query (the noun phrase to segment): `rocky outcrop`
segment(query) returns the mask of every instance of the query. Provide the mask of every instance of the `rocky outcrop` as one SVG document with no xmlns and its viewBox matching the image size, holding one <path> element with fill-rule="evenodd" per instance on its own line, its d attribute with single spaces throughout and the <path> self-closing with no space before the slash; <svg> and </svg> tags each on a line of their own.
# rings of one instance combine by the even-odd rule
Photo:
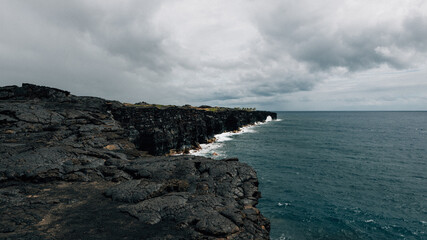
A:
<svg viewBox="0 0 427 240">
<path fill-rule="evenodd" d="M 276 113 L 261 111 L 255 111 L 233 110 L 229 109 L 217 112 L 200 110 L 188 108 L 172 107 L 165 109 L 159 109 L 155 107 L 124 107 L 115 109 L 111 112 L 114 116 L 125 128 L 130 130 L 132 138 L 139 149 L 147 151 L 152 154 L 159 155 L 165 154 L 172 150 L 182 151 L 187 148 L 192 148 L 196 147 L 201 143 L 205 143 L 216 134 L 228 131 L 238 130 L 240 127 L 257 122 L 265 121 L 268 116 L 276 119 Z"/>
<path fill-rule="evenodd" d="M 218 112 L 176 107 L 161 109 L 150 107 L 127 106 L 119 102 L 90 97 L 78 97 L 59 89 L 23 84 L 22 88 L 14 86 L 0 88 L 0 216 L 0 239 L 212 239 L 220 238 L 239 239 L 269 239 L 269 221 L 259 213 L 256 205 L 260 196 L 256 174 L 252 168 L 234 159 L 216 160 L 186 155 L 176 156 L 152 156 L 167 153 L 173 149 L 181 150 L 205 142 L 215 134 L 227 130 L 235 130 L 241 126 L 263 120 L 269 115 L 275 118 L 275 114 L 267 112 L 228 110 Z"/>
</svg>

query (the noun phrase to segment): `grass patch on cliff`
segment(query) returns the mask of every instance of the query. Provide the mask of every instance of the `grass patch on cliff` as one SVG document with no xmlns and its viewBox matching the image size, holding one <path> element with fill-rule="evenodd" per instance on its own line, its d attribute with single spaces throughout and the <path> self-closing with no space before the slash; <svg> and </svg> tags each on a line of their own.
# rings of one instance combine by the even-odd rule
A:
<svg viewBox="0 0 427 240">
<path fill-rule="evenodd" d="M 132 103 L 124 103 L 124 105 L 128 107 L 149 108 L 165 109 L 169 108 L 174 107 L 185 109 L 192 109 L 205 111 L 212 112 L 217 112 L 233 110 L 242 111 L 256 111 L 256 109 L 254 108 L 243 108 L 237 107 L 233 108 L 221 107 L 216 106 L 214 107 L 204 105 L 197 107 L 189 105 L 188 104 L 183 106 L 169 105 L 154 104 L 150 104 L 143 102 L 139 102 L 141 103 L 130 104 Z"/>
<path fill-rule="evenodd" d="M 196 108 L 194 109 L 201 110 L 212 112 L 226 111 L 228 108 L 218 107 L 211 107 L 209 108 Z"/>
<path fill-rule="evenodd" d="M 166 109 L 172 107 L 178 107 L 175 105 L 169 105 L 153 104 L 138 104 L 124 103 L 125 106 L 130 107 L 147 108 L 151 108 Z"/>
<path fill-rule="evenodd" d="M 256 111 L 256 108 L 242 108 L 238 107 L 232 108 L 218 107 L 214 107 L 202 108 L 200 107 L 195 109 L 202 110 L 212 112 L 216 112 L 230 110 L 246 111 L 250 112 L 251 111 Z"/>
</svg>

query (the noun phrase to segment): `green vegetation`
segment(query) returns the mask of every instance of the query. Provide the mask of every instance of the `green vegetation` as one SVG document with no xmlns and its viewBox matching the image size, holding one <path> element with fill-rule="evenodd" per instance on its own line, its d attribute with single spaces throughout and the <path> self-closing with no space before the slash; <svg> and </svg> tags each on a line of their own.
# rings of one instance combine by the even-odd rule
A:
<svg viewBox="0 0 427 240">
<path fill-rule="evenodd" d="M 172 107 L 178 107 L 174 105 L 169 105 L 153 104 L 140 104 L 138 103 L 134 104 L 128 103 L 124 103 L 125 106 L 131 107 L 148 108 L 152 108 L 165 109 Z"/>
<path fill-rule="evenodd" d="M 256 111 L 256 108 L 245 108 L 235 107 L 234 109 L 238 110 L 249 111 Z"/>
<path fill-rule="evenodd" d="M 232 110 L 249 111 L 256 111 L 256 108 L 243 108 L 237 107 L 233 108 L 219 107 L 215 106 L 215 107 L 206 106 L 208 107 L 201 106 L 195 109 L 208 111 L 212 112 L 216 112 L 229 110 L 234 109 Z"/>
<path fill-rule="evenodd" d="M 195 109 L 202 110 L 212 112 L 214 112 L 225 111 L 229 109 L 229 108 L 220 107 L 216 107 L 200 108 L 201 107 Z"/>
<path fill-rule="evenodd" d="M 166 109 L 169 108 L 174 107 L 186 109 L 190 109 L 201 110 L 211 112 L 218 112 L 230 110 L 251 111 L 256 111 L 256 108 L 242 108 L 238 107 L 232 108 L 220 107 L 216 106 L 214 107 L 206 105 L 203 105 L 198 107 L 192 106 L 187 104 L 180 107 L 181 106 L 171 105 L 151 104 L 149 104 L 145 102 L 139 102 L 134 104 L 128 103 L 124 103 L 124 105 L 129 107 L 148 108 Z"/>
</svg>

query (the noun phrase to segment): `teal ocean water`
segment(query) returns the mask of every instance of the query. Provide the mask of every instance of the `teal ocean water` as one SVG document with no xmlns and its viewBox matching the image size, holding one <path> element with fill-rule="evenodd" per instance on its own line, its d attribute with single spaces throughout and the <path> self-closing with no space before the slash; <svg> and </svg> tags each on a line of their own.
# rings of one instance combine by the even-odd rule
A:
<svg viewBox="0 0 427 240">
<path fill-rule="evenodd" d="M 279 112 L 278 117 L 279 121 L 273 121 L 244 130 L 241 134 L 221 134 L 217 143 L 206 146 L 199 154 L 216 158 L 229 157 L 236 157 L 255 168 L 258 174 L 262 195 L 258 207 L 264 215 L 271 220 L 271 239 L 427 239 L 427 112 Z"/>
</svg>

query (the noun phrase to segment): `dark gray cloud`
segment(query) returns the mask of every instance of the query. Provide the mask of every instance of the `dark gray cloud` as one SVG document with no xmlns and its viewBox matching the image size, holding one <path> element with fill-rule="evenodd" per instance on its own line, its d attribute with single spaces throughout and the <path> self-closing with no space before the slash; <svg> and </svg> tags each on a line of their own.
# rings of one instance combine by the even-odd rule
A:
<svg viewBox="0 0 427 240">
<path fill-rule="evenodd" d="M 368 9 L 382 6 L 366 4 L 367 12 L 373 12 L 367 16 L 357 14 L 365 9 L 354 9 L 355 12 L 344 12 L 349 16 L 339 16 L 346 10 L 341 8 L 346 6 L 345 1 L 332 6 L 326 4 L 310 6 L 307 0 L 291 4 L 287 1 L 277 7 L 268 15 L 263 15 L 257 19 L 260 29 L 274 48 L 279 48 L 283 52 L 290 53 L 296 60 L 308 63 L 312 70 L 325 71 L 335 67 L 344 67 L 351 71 L 360 71 L 372 69 L 382 64 L 387 64 L 391 67 L 399 69 L 407 68 L 415 65 L 412 58 L 406 59 L 402 57 L 402 52 L 414 52 L 425 55 L 426 49 L 427 16 L 425 12 L 411 12 L 402 17 L 394 16 L 392 11 L 384 16 L 374 16 L 379 12 L 387 9 Z M 296 17 L 295 14 L 302 14 Z M 335 1 L 326 1 L 330 3 Z"/>
<path fill-rule="evenodd" d="M 173 63 L 161 47 L 162 39 L 161 34 L 156 34 L 149 22 L 151 16 L 160 5 L 160 1 L 153 3 L 149 1 L 124 1 L 120 4 L 100 1 L 69 1 L 65 2 L 51 1 L 29 1 L 25 2 L 11 1 L 6 1 L 1 9 L 3 32 L 0 37 L 0 42 L 3 50 L 0 55 L 1 81 L 5 84 L 18 84 L 22 82 L 31 82 L 69 89 L 76 94 L 93 95 L 124 100 L 134 100 L 138 98 L 149 98 L 169 93 L 168 89 L 162 90 L 162 83 L 168 79 L 161 76 L 170 72 Z"/>
<path fill-rule="evenodd" d="M 52 25 L 56 28 L 72 34 L 74 37 L 93 45 L 111 55 L 121 58 L 134 68 L 143 67 L 158 72 L 164 72 L 170 70 L 171 64 L 161 46 L 163 37 L 161 33 L 157 33 L 149 22 L 152 16 L 161 5 L 161 1 L 124 1 L 123 4 L 112 4 L 107 2 L 104 7 L 103 2 L 81 1 L 72 1 L 62 2 L 50 0 L 29 1 L 25 7 L 29 9 L 46 24 Z"/>
<path fill-rule="evenodd" d="M 24 1 L 4 0 L 0 9 L 0 85 L 29 82 L 67 89 L 78 95 L 93 95 L 130 102 L 143 101 L 171 104 L 204 104 L 238 106 L 253 106 L 270 109 L 293 108 L 315 109 L 317 105 L 339 105 L 347 99 L 361 99 L 351 95 L 352 90 L 361 96 L 363 88 L 368 92 L 376 91 L 379 95 L 376 101 L 386 100 L 400 86 L 392 75 L 386 75 L 390 71 L 411 69 L 424 74 L 427 57 L 427 4 L 419 0 L 404 2 L 394 0 L 386 1 L 345 1 L 331 0 L 316 2 L 306 0 L 232 1 L 203 2 L 195 0 L 173 1 L 142 1 L 132 0 L 116 1 L 100 0 L 86 1 L 80 0 L 66 1 L 44 0 Z M 402 81 L 422 82 L 422 75 L 403 71 L 398 74 Z M 336 103 L 324 96 L 340 95 L 340 91 L 347 93 Z M 414 89 L 413 85 L 407 87 L 408 94 L 419 95 Z M 375 82 L 375 86 L 364 86 L 369 82 Z M 391 82 L 396 83 L 393 87 L 386 86 Z"/>
</svg>

